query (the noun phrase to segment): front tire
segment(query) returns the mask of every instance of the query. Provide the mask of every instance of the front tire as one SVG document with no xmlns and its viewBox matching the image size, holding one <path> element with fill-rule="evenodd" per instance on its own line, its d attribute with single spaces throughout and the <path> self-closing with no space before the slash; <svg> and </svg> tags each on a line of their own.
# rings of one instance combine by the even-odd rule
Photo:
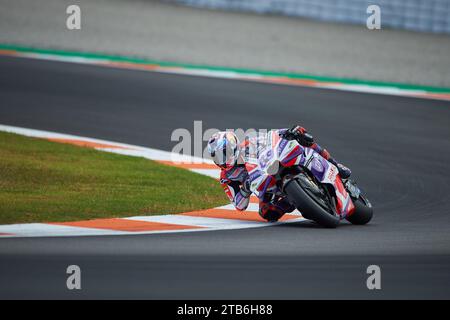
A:
<svg viewBox="0 0 450 320">
<path fill-rule="evenodd" d="M 302 214 L 306 218 L 314 221 L 323 226 L 327 228 L 336 228 L 340 221 L 339 217 L 338 217 L 327 211 L 313 199 L 307 193 L 302 187 L 298 181 L 294 179 L 288 182 L 284 188 L 284 190 L 289 199 L 293 202 L 295 206 Z"/>
<path fill-rule="evenodd" d="M 362 195 L 357 199 L 352 201 L 355 206 L 355 210 L 352 215 L 346 218 L 347 220 L 353 224 L 358 225 L 362 225 L 366 224 L 372 219 L 373 213 L 373 208 L 369 201 L 363 196 Z"/>
</svg>

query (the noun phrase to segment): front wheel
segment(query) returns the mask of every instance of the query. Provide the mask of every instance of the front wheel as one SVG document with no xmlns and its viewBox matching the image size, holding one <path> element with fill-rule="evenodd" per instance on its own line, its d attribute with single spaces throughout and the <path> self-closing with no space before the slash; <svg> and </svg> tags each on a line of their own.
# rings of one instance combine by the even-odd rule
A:
<svg viewBox="0 0 450 320">
<path fill-rule="evenodd" d="M 335 215 L 332 208 L 330 208 L 329 203 L 322 198 L 316 195 L 317 191 L 312 189 L 317 186 L 303 185 L 296 179 L 290 181 L 285 185 L 284 190 L 287 196 L 295 205 L 305 218 L 312 220 L 325 227 L 330 228 L 336 228 L 340 221 L 339 217 Z"/>
<path fill-rule="evenodd" d="M 355 211 L 349 216 L 346 219 L 353 224 L 358 225 L 363 225 L 368 223 L 372 218 L 373 214 L 373 210 L 372 206 L 368 200 L 368 199 L 361 195 L 360 195 L 358 199 L 354 200 L 353 201 L 353 202 L 355 206 Z"/>
</svg>

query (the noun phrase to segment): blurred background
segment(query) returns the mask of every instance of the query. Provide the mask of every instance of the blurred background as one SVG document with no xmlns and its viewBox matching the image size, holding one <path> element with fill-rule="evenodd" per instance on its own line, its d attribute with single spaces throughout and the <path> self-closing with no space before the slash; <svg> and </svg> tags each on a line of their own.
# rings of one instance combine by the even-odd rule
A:
<svg viewBox="0 0 450 320">
<path fill-rule="evenodd" d="M 106 53 L 148 58 L 165 61 L 278 71 L 287 71 L 318 75 L 450 87 L 450 0 L 209 0 L 33 0 L 0 0 L 0 43 L 31 46 L 46 48 Z M 75 3 L 81 7 L 81 30 L 67 30 L 66 25 L 66 7 Z M 381 12 L 381 30 L 369 30 L 366 26 L 368 5 L 379 5 Z"/>
</svg>

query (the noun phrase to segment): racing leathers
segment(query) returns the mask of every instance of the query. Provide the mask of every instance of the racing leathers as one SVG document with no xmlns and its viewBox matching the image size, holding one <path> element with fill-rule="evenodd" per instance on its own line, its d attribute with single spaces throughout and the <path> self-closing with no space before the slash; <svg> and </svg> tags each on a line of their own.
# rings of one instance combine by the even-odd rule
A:
<svg viewBox="0 0 450 320">
<path fill-rule="evenodd" d="M 246 210 L 249 204 L 251 194 L 248 177 L 248 172 L 245 166 L 243 158 L 239 162 L 231 168 L 221 169 L 220 182 L 226 194 L 237 210 L 241 211 Z M 326 159 L 337 166 L 343 178 L 348 178 L 351 173 L 349 169 L 335 161 L 327 150 L 321 147 L 316 143 L 311 135 L 307 133 L 306 129 L 300 126 L 297 126 L 290 129 L 282 129 L 276 130 L 279 135 L 286 139 L 290 140 L 295 139 L 303 146 L 308 147 L 313 149 Z M 285 197 L 277 197 L 267 194 L 262 197 L 259 201 L 259 213 L 262 218 L 271 222 L 278 221 L 285 213 L 292 212 L 295 208 Z M 246 150 L 252 142 L 247 139 L 238 147 L 242 150 Z M 244 152 L 241 152 L 241 157 L 243 157 Z M 265 147 L 262 143 L 261 148 Z"/>
</svg>

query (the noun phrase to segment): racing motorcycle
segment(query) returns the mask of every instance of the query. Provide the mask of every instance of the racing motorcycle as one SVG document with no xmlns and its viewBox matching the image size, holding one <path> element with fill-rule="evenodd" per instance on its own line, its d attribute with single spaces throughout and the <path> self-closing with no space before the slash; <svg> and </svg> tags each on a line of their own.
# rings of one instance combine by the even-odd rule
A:
<svg viewBox="0 0 450 320">
<path fill-rule="evenodd" d="M 324 158 L 312 148 L 304 147 L 294 139 L 286 139 L 274 131 L 269 131 L 267 135 L 267 141 L 264 148 L 256 155 L 247 154 L 245 163 L 249 176 L 250 190 L 261 199 L 285 197 L 298 209 L 304 218 L 314 221 L 324 227 L 335 228 L 342 219 L 346 219 L 353 224 L 362 225 L 367 223 L 371 220 L 373 213 L 372 205 L 356 184 L 355 182 L 349 179 L 344 180 L 340 177 L 338 168 Z"/>
</svg>

